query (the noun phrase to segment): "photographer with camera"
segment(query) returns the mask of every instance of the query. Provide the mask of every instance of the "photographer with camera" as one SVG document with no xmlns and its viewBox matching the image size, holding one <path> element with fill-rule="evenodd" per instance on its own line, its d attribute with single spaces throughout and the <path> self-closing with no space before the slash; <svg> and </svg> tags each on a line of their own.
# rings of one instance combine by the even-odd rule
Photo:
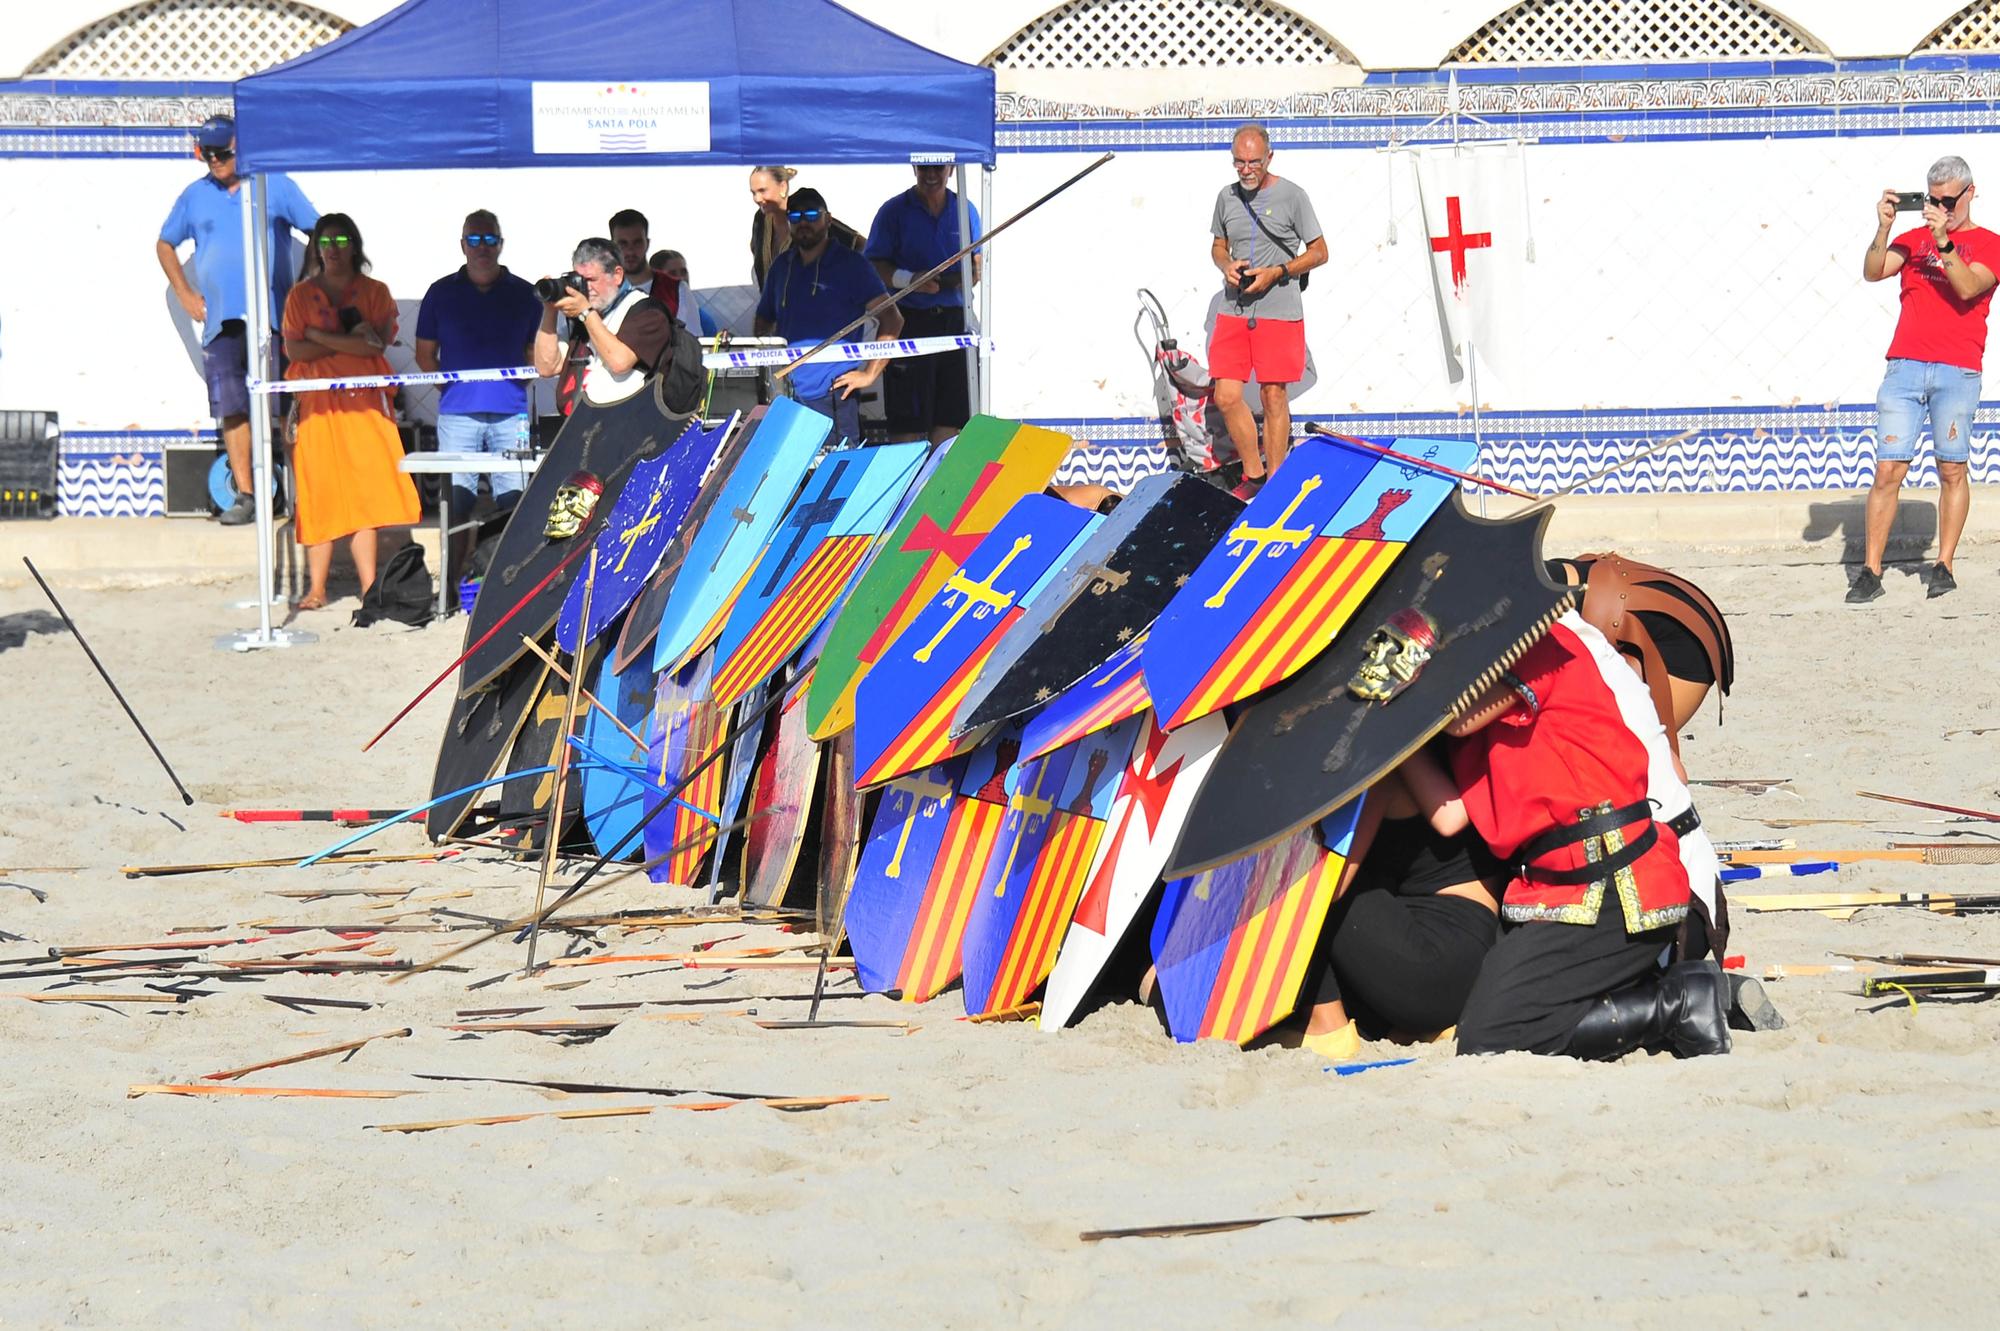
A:
<svg viewBox="0 0 2000 1331">
<path fill-rule="evenodd" d="M 628 282 L 617 250 L 607 238 L 588 238 L 579 243 L 572 255 L 572 270 L 558 278 L 544 277 L 534 287 L 544 306 L 534 343 L 534 367 L 545 378 L 560 373 L 573 344 L 586 339 L 590 351 L 582 380 L 582 396 L 595 406 L 617 403 L 635 395 L 652 375 L 665 370 L 673 352 L 676 321 L 661 302 L 634 289 Z"/>
<path fill-rule="evenodd" d="M 1233 168 L 1238 181 L 1221 189 L 1212 214 L 1211 260 L 1222 275 L 1226 286 L 1207 349 L 1215 400 L 1243 466 L 1243 479 L 1232 493 L 1249 500 L 1284 460 L 1290 443 L 1289 385 L 1303 378 L 1307 361 L 1302 298 L 1308 272 L 1327 262 L 1328 249 L 1310 199 L 1299 186 L 1270 172 L 1273 152 L 1266 128 L 1253 122 L 1239 127 L 1232 139 Z M 1254 377 L 1259 383 L 1264 418 L 1261 454 L 1256 422 L 1242 395 L 1246 382 Z"/>
<path fill-rule="evenodd" d="M 2000 261 L 2000 237 L 1971 223 L 1973 184 L 1968 163 L 1956 155 L 1939 158 L 1927 171 L 1927 192 L 1904 194 L 1886 188 L 1876 206 L 1878 229 L 1864 257 L 1863 276 L 1870 283 L 1900 274 L 1900 316 L 1887 353 L 1887 370 L 1879 391 L 1876 466 L 1866 505 L 1864 565 L 1846 593 L 1847 603 L 1866 603 L 1883 595 L 1882 574 L 1887 542 L 1918 435 L 1928 415 L 1940 484 L 1938 561 L 1926 573 L 1927 597 L 1936 598 L 1957 588 L 1951 567 L 1969 509 L 1968 469 L 1974 417 L 1980 398 L 1987 317 Z M 1924 225 L 1889 239 L 1898 213 L 1920 208 Z"/>
</svg>

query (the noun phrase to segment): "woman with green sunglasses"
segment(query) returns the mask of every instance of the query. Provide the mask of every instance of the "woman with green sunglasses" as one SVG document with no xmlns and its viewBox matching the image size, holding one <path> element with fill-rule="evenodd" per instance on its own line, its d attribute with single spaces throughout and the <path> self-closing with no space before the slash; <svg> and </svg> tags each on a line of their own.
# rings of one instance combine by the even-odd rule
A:
<svg viewBox="0 0 2000 1331">
<path fill-rule="evenodd" d="M 393 388 L 307 391 L 297 395 L 297 433 L 292 455 L 297 491 L 295 533 L 306 554 L 309 589 L 296 608 L 305 610 L 325 608 L 333 540 L 350 536 L 350 549 L 364 595 L 377 576 L 377 528 L 410 525 L 420 520 L 420 502 L 410 477 L 399 470 L 404 453 L 391 406 Z M 287 298 L 282 324 L 289 379 L 328 379 L 389 374 L 384 350 L 397 332 L 397 309 L 387 286 L 364 273 L 368 265 L 359 229 L 347 214 L 329 213 L 321 216 L 310 237 L 302 278 Z"/>
</svg>

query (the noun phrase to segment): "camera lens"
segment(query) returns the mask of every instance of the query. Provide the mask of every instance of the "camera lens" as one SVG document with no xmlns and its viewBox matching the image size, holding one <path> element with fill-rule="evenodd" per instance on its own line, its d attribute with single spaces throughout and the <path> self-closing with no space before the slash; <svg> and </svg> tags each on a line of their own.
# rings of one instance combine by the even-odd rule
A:
<svg viewBox="0 0 2000 1331">
<path fill-rule="evenodd" d="M 536 280 L 534 287 L 537 295 L 544 303 L 554 303 L 564 294 L 565 285 L 561 280 L 554 278 L 544 278 Z"/>
</svg>

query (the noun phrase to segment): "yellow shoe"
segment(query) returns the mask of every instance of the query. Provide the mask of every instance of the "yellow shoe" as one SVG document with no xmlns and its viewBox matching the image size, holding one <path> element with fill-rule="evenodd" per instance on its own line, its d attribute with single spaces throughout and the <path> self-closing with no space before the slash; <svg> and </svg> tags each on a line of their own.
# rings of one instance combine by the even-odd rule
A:
<svg viewBox="0 0 2000 1331">
<path fill-rule="evenodd" d="M 1360 1052 L 1362 1042 L 1355 1023 L 1351 1020 L 1338 1030 L 1317 1034 L 1307 1034 L 1302 1038 L 1301 1047 L 1322 1057 L 1334 1060 L 1350 1060 Z"/>
</svg>

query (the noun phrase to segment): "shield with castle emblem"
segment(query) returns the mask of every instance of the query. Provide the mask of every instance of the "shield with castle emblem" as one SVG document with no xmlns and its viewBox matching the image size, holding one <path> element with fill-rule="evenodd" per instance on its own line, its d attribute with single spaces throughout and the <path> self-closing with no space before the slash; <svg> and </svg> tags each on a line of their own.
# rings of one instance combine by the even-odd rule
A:
<svg viewBox="0 0 2000 1331">
<path fill-rule="evenodd" d="M 1188 590 L 1160 617 L 1145 664 L 1149 690 L 1169 730 L 1283 681 L 1327 648 L 1413 537 L 1458 484 L 1450 476 L 1321 436 L 1301 443 L 1190 582 Z M 1475 465 L 1477 449 L 1471 442 L 1398 439 L 1398 452 L 1461 470 Z M 1326 501 L 1338 499 L 1331 511 L 1321 516 Z"/>
<path fill-rule="evenodd" d="M 1570 591 L 1550 583 L 1542 568 L 1541 537 L 1551 512 L 1545 505 L 1496 522 L 1473 517 L 1457 493 L 1419 531 L 1342 636 L 1297 674 L 1247 707 L 1237 719 L 1196 802 L 1165 873 L 1179 877 L 1224 864 L 1276 843 L 1354 798 L 1443 727 L 1495 680 L 1572 602 Z M 1427 660 L 1409 683 L 1385 703 L 1356 693 L 1352 686 L 1379 629 L 1409 610 L 1423 613 L 1436 628 Z"/>
</svg>

